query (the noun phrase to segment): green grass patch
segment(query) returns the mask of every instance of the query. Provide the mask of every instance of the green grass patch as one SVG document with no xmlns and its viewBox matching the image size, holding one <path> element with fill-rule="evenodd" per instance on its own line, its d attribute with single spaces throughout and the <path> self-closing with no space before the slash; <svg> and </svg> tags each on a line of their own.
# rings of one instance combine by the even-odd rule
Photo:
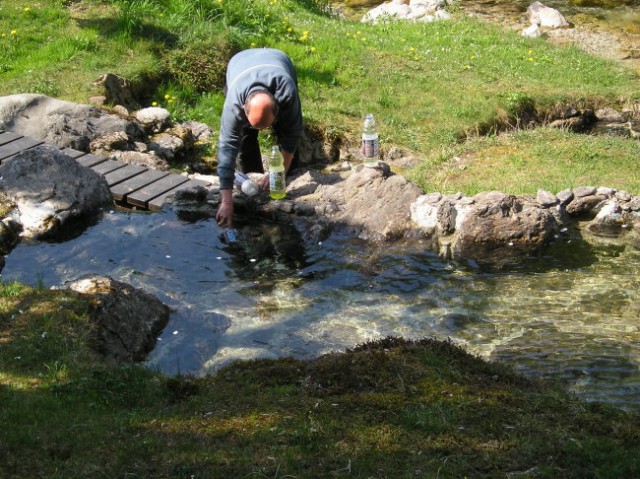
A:
<svg viewBox="0 0 640 479">
<path fill-rule="evenodd" d="M 14 284 L 0 286 L 0 422 L 0 476 L 16 478 L 40 477 L 73 479 L 93 476 L 163 478 L 219 477 L 497 477 L 525 471 L 538 477 L 633 477 L 640 472 L 640 460 L 635 453 L 639 437 L 640 416 L 595 404 L 585 404 L 549 384 L 526 379 L 504 366 L 486 363 L 448 342 L 387 339 L 309 361 L 288 359 L 240 362 L 207 377 L 166 377 L 136 365 L 103 365 L 86 345 L 90 329 L 83 297 L 70 291 L 49 291 Z"/>
<path fill-rule="evenodd" d="M 471 137 L 499 132 L 508 124 L 516 124 L 524 100 L 540 117 L 559 104 L 581 104 L 587 106 L 618 106 L 621 98 L 628 102 L 639 101 L 636 74 L 614 63 L 590 55 L 576 47 L 555 47 L 543 39 L 527 39 L 512 31 L 465 16 L 463 9 L 457 8 L 451 21 L 417 24 L 398 22 L 372 26 L 328 14 L 328 2 L 317 0 L 198 0 L 124 0 L 32 3 L 25 0 L 9 0 L 0 4 L 0 93 L 37 92 L 75 101 L 84 101 L 95 92 L 92 82 L 106 71 L 119 74 L 137 85 L 142 106 L 155 104 L 168 108 L 177 120 L 198 119 L 217 129 L 222 105 L 221 87 L 227 60 L 237 50 L 253 47 L 278 47 L 290 54 L 298 70 L 305 119 L 310 128 L 342 139 L 343 143 L 358 145 L 363 116 L 370 112 L 378 118 L 383 152 L 398 146 L 421 160 L 415 171 L 405 172 L 424 189 L 449 191 L 448 152 L 460 150 L 459 142 Z M 528 180 L 518 173 L 498 176 L 474 169 L 480 175 L 457 175 L 457 190 L 497 189 L 533 193 L 537 188 L 556 189 L 573 185 L 558 183 L 571 178 L 561 167 L 567 160 L 549 163 L 544 153 L 530 152 L 526 160 L 547 164 Z M 605 186 L 635 190 L 633 147 L 619 147 L 622 156 L 616 164 L 619 180 Z M 508 140 L 514 148 L 491 148 L 491 156 L 506 170 L 517 161 L 510 150 L 530 150 L 528 136 L 517 134 Z M 611 140 L 574 136 L 566 140 L 567 150 L 608 150 Z M 604 185 L 613 174 L 597 178 L 598 173 L 576 172 L 575 181 L 583 177 Z M 468 151 L 493 143 L 472 139 Z"/>
<path fill-rule="evenodd" d="M 448 193 L 462 192 L 471 195 L 484 191 L 498 190 L 510 194 L 531 194 L 542 188 L 556 193 L 564 189 L 585 185 L 597 186 L 604 185 L 631 192 L 640 191 L 640 173 L 635 169 L 628 169 L 630 159 L 640 156 L 640 143 L 615 136 L 591 136 L 548 128 L 540 128 L 533 130 L 523 130 L 516 133 L 495 135 L 472 139 L 449 150 L 430 164 L 421 164 L 413 173 L 415 181 L 426 185 L 427 190 Z"/>
</svg>

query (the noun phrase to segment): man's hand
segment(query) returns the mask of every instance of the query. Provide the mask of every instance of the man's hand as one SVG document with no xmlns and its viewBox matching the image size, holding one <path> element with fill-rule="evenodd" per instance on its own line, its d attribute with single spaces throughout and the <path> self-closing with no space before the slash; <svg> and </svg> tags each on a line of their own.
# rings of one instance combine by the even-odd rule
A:
<svg viewBox="0 0 640 479">
<path fill-rule="evenodd" d="M 232 189 L 226 189 L 220 190 L 221 196 L 221 201 L 220 205 L 216 214 L 216 219 L 218 223 L 222 226 L 232 227 L 232 223 L 234 208 L 232 193 Z"/>
</svg>

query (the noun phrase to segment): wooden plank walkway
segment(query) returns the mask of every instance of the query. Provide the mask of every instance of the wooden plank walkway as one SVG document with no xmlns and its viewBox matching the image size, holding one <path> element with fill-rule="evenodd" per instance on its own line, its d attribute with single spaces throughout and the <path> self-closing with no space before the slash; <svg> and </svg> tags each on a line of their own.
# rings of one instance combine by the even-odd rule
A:
<svg viewBox="0 0 640 479">
<path fill-rule="evenodd" d="M 149 169 L 142 166 L 128 164 L 121 161 L 102 158 L 94 155 L 68 148 L 60 150 L 81 164 L 104 176 L 111 191 L 115 202 L 121 206 L 149 210 L 160 210 L 166 202 L 171 200 L 174 193 L 179 189 L 197 186 L 211 186 L 210 182 L 200 180 L 190 179 L 184 176 L 163 171 Z M 0 130 L 0 164 L 9 161 L 19 153 L 44 143 L 44 142 L 8 131 Z"/>
</svg>

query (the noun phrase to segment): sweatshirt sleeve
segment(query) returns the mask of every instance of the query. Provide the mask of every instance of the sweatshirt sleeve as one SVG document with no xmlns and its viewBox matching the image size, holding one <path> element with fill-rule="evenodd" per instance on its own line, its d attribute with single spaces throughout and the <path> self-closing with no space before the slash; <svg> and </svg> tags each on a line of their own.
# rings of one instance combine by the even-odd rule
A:
<svg viewBox="0 0 640 479">
<path fill-rule="evenodd" d="M 229 189 L 233 187 L 233 182 L 235 170 L 235 164 L 241 143 L 243 126 L 234 111 L 233 103 L 228 97 L 223 108 L 221 120 L 217 154 L 218 166 L 217 168 L 220 181 L 220 189 Z"/>
</svg>

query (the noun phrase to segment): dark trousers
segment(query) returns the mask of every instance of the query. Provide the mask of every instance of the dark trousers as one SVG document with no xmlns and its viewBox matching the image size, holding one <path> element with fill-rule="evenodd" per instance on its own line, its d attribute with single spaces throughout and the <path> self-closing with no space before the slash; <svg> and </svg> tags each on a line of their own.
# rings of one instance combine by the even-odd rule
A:
<svg viewBox="0 0 640 479">
<path fill-rule="evenodd" d="M 253 172 L 264 173 L 259 144 L 258 139 L 259 130 L 246 127 L 243 132 L 243 137 L 241 142 L 239 154 L 237 160 L 237 168 L 243 173 L 248 173 Z"/>
</svg>

